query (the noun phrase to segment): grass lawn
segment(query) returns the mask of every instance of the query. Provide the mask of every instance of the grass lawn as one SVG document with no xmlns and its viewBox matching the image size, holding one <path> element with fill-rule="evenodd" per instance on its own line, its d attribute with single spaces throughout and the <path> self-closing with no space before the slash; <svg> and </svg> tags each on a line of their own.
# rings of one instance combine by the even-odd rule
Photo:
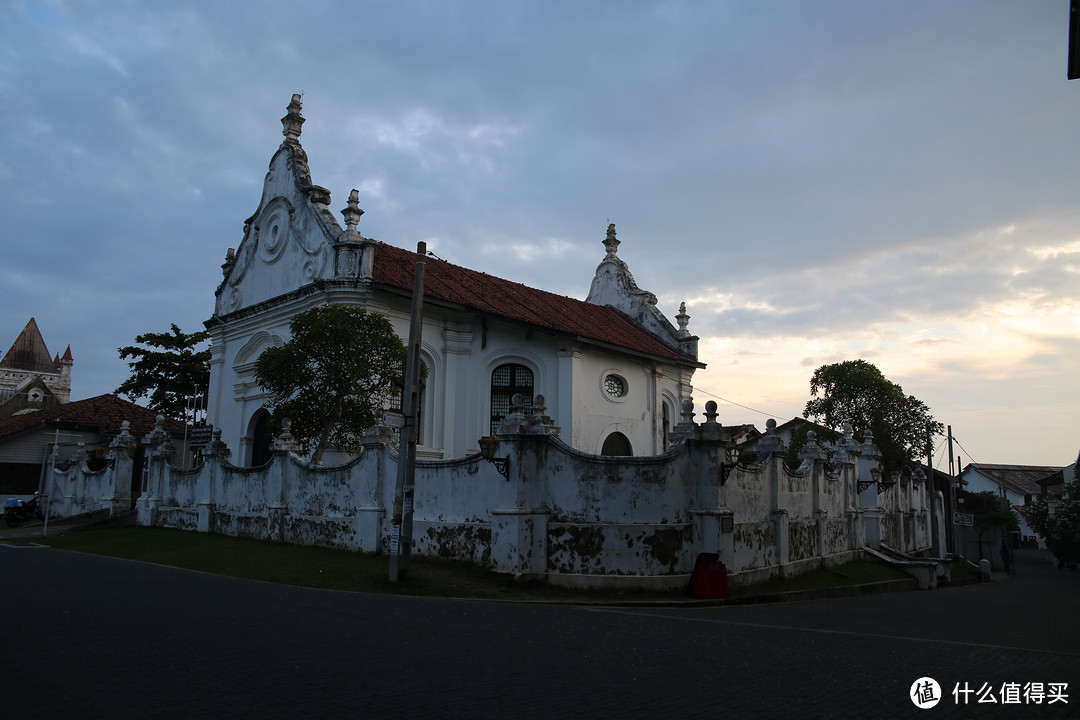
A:
<svg viewBox="0 0 1080 720">
<path fill-rule="evenodd" d="M 389 556 L 318 547 L 293 545 L 162 528 L 124 527 L 72 531 L 46 538 L 30 538 L 26 540 L 62 549 L 149 562 L 229 576 L 307 587 L 359 592 L 526 601 L 531 600 L 581 602 L 682 601 L 689 598 L 682 589 L 663 591 L 631 590 L 578 590 L 554 587 L 539 583 L 521 583 L 468 562 L 412 556 L 407 577 L 395 584 L 388 580 Z M 817 570 L 786 580 L 776 580 L 735 590 L 731 600 L 747 599 L 757 595 L 876 582 L 907 577 L 903 572 L 877 562 L 858 561 L 834 568 Z"/>
<path fill-rule="evenodd" d="M 815 590 L 907 579 L 911 577 L 899 569 L 879 562 L 859 560 L 830 568 L 817 569 L 788 579 L 776 579 L 736 589 L 732 593 L 732 600 L 736 600 L 787 592 Z"/>
</svg>

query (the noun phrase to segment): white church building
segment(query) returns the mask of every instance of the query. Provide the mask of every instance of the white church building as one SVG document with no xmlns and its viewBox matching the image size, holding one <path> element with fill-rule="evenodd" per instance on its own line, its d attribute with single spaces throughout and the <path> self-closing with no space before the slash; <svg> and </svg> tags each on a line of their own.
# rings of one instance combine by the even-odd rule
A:
<svg viewBox="0 0 1080 720">
<path fill-rule="evenodd" d="M 571 448 L 591 454 L 648 456 L 665 452 L 683 400 L 690 397 L 693 372 L 705 366 L 697 360 L 697 337 L 690 334 L 685 306 L 681 306 L 674 326 L 657 307 L 656 296 L 638 287 L 626 263 L 619 257 L 615 226 L 610 224 L 603 242 L 605 249 L 585 301 L 565 297 L 432 258 L 425 263 L 422 359 L 428 371 L 422 392 L 417 456 L 426 459 L 458 459 L 477 452 L 479 437 L 490 435 L 509 411 L 512 395 L 543 396 L 547 414 Z M 205 323 L 213 338 L 208 415 L 238 465 L 260 465 L 270 459 L 266 393 L 255 383 L 254 364 L 262 350 L 288 341 L 290 319 L 298 313 L 326 302 L 355 304 L 388 317 L 401 338 L 408 338 L 416 253 L 360 235 L 358 193 L 354 189 L 342 213 L 344 227 L 334 218 L 329 191 L 312 183 L 306 154 L 300 143 L 302 122 L 300 96 L 295 94 L 282 121 L 285 139 L 271 159 L 257 211 L 246 221 L 240 247 L 228 251 L 212 317 Z"/>
</svg>

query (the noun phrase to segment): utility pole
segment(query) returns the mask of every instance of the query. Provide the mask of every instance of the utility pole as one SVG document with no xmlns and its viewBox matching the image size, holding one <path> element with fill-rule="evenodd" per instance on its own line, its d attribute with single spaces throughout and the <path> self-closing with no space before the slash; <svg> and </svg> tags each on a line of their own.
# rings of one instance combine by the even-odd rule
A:
<svg viewBox="0 0 1080 720">
<path fill-rule="evenodd" d="M 926 463 L 927 467 L 926 486 L 930 509 L 930 533 L 932 546 L 944 556 L 943 552 L 945 545 L 942 538 L 933 536 L 938 534 L 938 524 L 936 516 L 936 486 L 933 467 L 933 440 L 932 423 L 928 422 L 927 429 Z"/>
<path fill-rule="evenodd" d="M 426 243 L 419 241 L 417 248 L 409 332 L 402 402 L 402 410 L 405 417 L 399 449 L 399 460 L 393 512 L 390 556 L 389 581 L 396 582 L 407 577 L 411 552 L 417 430 L 417 421 L 419 413 L 419 391 L 420 351 L 422 336 L 422 318 L 424 287 L 424 270 L 426 259 Z"/>
<path fill-rule="evenodd" d="M 956 516 L 959 511 L 959 496 L 957 489 L 959 479 L 954 473 L 954 463 L 953 440 L 951 425 L 947 426 L 947 433 L 949 464 L 950 485 L 950 499 L 952 503 L 953 517 L 951 525 L 953 530 L 953 541 L 954 553 L 958 555 L 962 554 L 962 549 L 959 539 L 959 527 L 956 523 Z"/>
</svg>

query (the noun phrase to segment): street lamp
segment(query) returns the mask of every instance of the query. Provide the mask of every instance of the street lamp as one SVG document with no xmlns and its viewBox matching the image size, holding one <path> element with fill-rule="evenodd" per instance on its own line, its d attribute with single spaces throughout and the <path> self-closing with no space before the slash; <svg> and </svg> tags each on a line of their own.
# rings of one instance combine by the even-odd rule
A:
<svg viewBox="0 0 1080 720">
<path fill-rule="evenodd" d="M 886 482 L 881 482 L 879 478 L 878 485 L 878 495 L 890 488 L 897 483 L 894 479 Z M 877 476 L 880 478 L 880 469 Z"/>
<path fill-rule="evenodd" d="M 499 458 L 495 456 L 500 442 L 498 438 L 493 436 L 483 436 L 478 441 L 483 458 L 494 464 L 497 470 L 505 479 L 509 480 L 509 471 L 510 459 L 509 455 L 503 458 Z"/>
<path fill-rule="evenodd" d="M 740 453 L 739 448 L 733 445 L 725 449 L 725 460 L 727 461 L 722 460 L 719 466 L 720 474 L 720 485 L 725 485 L 728 478 L 733 470 L 737 467 Z"/>
<path fill-rule="evenodd" d="M 875 466 L 869 470 L 872 480 L 868 481 L 859 480 L 857 483 L 857 489 L 860 494 L 872 485 L 878 485 L 879 490 L 878 491 L 880 495 L 880 487 L 881 469 Z"/>
</svg>

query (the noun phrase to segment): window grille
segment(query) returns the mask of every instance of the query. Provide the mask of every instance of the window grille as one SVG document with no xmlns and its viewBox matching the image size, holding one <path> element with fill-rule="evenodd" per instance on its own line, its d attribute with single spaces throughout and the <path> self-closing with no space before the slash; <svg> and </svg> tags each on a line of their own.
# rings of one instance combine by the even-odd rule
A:
<svg viewBox="0 0 1080 720">
<path fill-rule="evenodd" d="M 525 398 L 525 407 L 527 411 L 532 409 L 534 382 L 532 370 L 524 366 L 515 364 L 505 364 L 498 367 L 492 372 L 491 391 L 490 434 L 495 435 L 501 420 L 511 413 L 511 400 L 514 394 L 522 394 Z"/>
</svg>

